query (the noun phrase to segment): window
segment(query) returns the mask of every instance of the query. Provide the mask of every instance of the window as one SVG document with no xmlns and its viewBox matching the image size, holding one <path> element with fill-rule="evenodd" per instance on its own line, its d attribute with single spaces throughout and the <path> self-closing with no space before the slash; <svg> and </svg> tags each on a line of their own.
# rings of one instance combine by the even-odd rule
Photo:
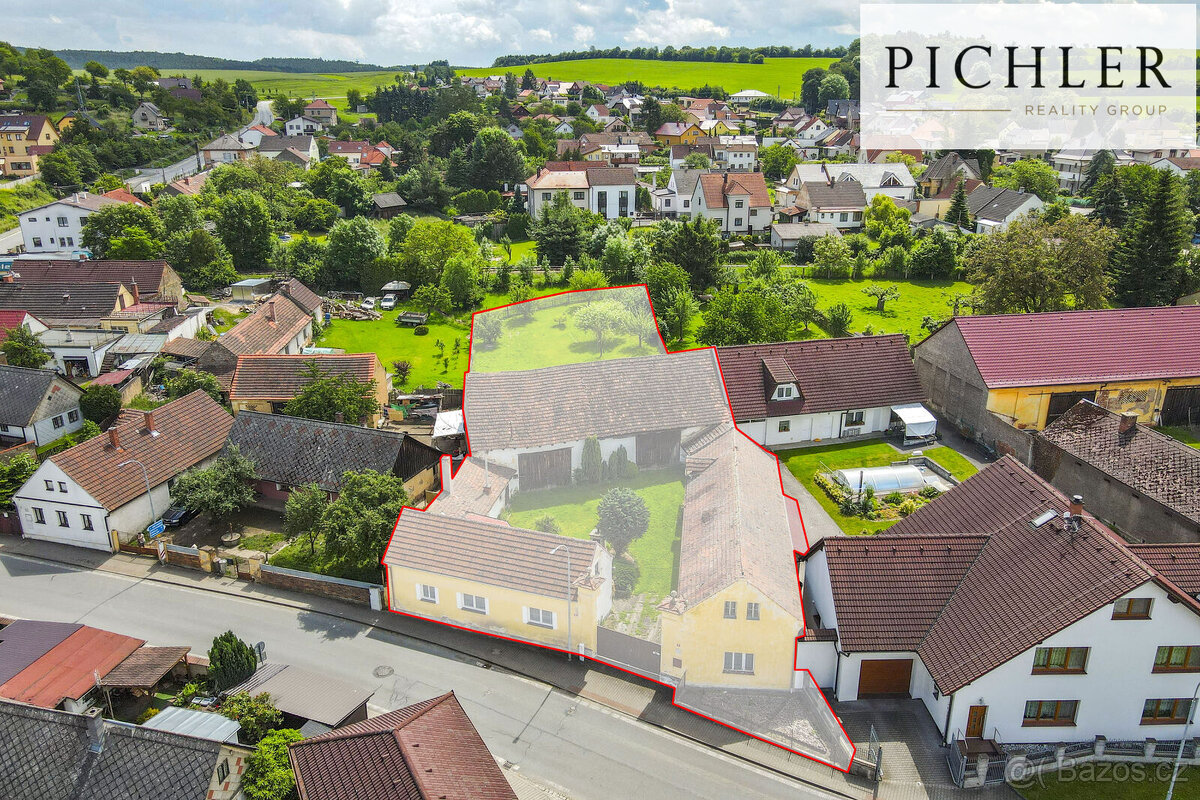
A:
<svg viewBox="0 0 1200 800">
<path fill-rule="evenodd" d="M 780 420 L 778 424 L 778 432 L 783 433 L 790 432 L 790 420 Z"/>
<path fill-rule="evenodd" d="M 690 206 L 690 199 L 684 199 L 683 202 L 683 207 L 685 208 L 689 208 Z"/>
<path fill-rule="evenodd" d="M 744 201 L 742 200 L 736 200 L 735 203 L 735 208 L 736 208 L 740 209 L 744 207 Z"/>
<path fill-rule="evenodd" d="M 61 527 L 69 527 L 69 522 L 68 517 L 66 512 L 62 510 L 57 510 L 56 513 L 58 525 Z"/>
<path fill-rule="evenodd" d="M 54 481 L 48 479 L 44 481 L 44 483 L 47 490 L 53 492 L 55 488 Z"/>
<path fill-rule="evenodd" d="M 585 191 L 573 191 L 573 199 L 577 201 L 581 201 L 585 199 Z"/>
<path fill-rule="evenodd" d="M 1191 698 L 1149 699 L 1145 701 L 1140 724 L 1144 725 L 1153 724 L 1184 724 L 1187 720 L 1190 708 Z"/>
<path fill-rule="evenodd" d="M 52 419 L 53 428 L 58 429 L 64 427 L 64 420 L 63 415 L 58 415 Z"/>
<path fill-rule="evenodd" d="M 724 604 L 724 618 L 729 619 L 737 619 L 737 603 L 734 601 L 726 601 Z"/>
<path fill-rule="evenodd" d="M 671 206 L 671 201 L 669 198 L 665 198 L 667 199 L 664 199 L 664 207 L 666 208 L 670 208 Z"/>
<path fill-rule="evenodd" d="M 1045 726 L 1074 726 L 1079 701 L 1073 700 L 1026 701 L 1022 725 L 1026 727 Z"/>
<path fill-rule="evenodd" d="M 32 237 L 32 245 L 35 247 L 42 247 L 42 241 L 40 237 Z"/>
<path fill-rule="evenodd" d="M 91 515 L 85 514 L 81 514 L 81 521 L 82 529 L 88 531 L 94 530 L 92 519 Z"/>
<path fill-rule="evenodd" d="M 74 422 L 78 421 L 79 417 L 79 410 L 70 410 L 67 415 L 68 422 Z"/>
<path fill-rule="evenodd" d="M 543 192 L 542 195 L 542 200 L 548 203 L 551 199 L 551 193 L 549 192 Z"/>
<path fill-rule="evenodd" d="M 555 629 L 555 614 L 551 611 L 534 608 L 526 608 L 526 622 L 531 625 L 551 629 Z"/>
<path fill-rule="evenodd" d="M 223 783 L 228 777 L 230 773 L 230 769 L 228 759 L 224 759 L 218 766 L 216 774 L 218 783 Z"/>
<path fill-rule="evenodd" d="M 43 509 L 35 506 L 32 510 L 34 514 L 34 519 L 37 524 L 45 524 L 45 518 Z"/>
<path fill-rule="evenodd" d="M 743 218 L 738 217 L 734 219 L 734 227 L 737 228 L 743 226 Z"/>
<path fill-rule="evenodd" d="M 752 602 L 746 604 L 746 619 L 756 621 L 760 619 L 760 603 Z"/>
<path fill-rule="evenodd" d="M 438 600 L 438 591 L 436 587 L 424 584 L 418 584 L 417 589 L 419 601 L 437 604 Z"/>
<path fill-rule="evenodd" d="M 1047 648 L 1037 648 L 1034 655 L 1033 674 L 1050 674 L 1063 673 L 1084 674 L 1089 648 L 1085 647 L 1049 647 Z"/>
<path fill-rule="evenodd" d="M 470 594 L 459 594 L 459 609 L 486 614 L 488 610 L 488 603 L 487 598 Z"/>
<path fill-rule="evenodd" d="M 865 424 L 865 411 L 851 411 L 845 413 L 845 426 L 861 426 Z"/>
<path fill-rule="evenodd" d="M 61 493 L 67 493 L 68 490 L 64 481 L 58 481 L 57 486 L 58 484 L 58 491 Z"/>
<path fill-rule="evenodd" d="M 777 386 L 775 397 L 778 399 L 792 398 L 793 394 L 793 388 L 791 385 Z"/>
<path fill-rule="evenodd" d="M 1139 619 L 1149 619 L 1152 602 L 1152 598 L 1122 598 L 1114 603 L 1114 608 L 1112 619 L 1116 620 Z"/>
<path fill-rule="evenodd" d="M 726 673 L 753 674 L 754 670 L 754 655 L 749 653 L 729 652 L 724 652 L 724 667 L 723 671 Z"/>
<path fill-rule="evenodd" d="M 1195 672 L 1200 671 L 1200 646 L 1162 646 L 1157 649 L 1153 672 Z"/>
<path fill-rule="evenodd" d="M 839 221 L 844 222 L 848 221 L 848 212 L 840 212 L 839 217 Z"/>
<path fill-rule="evenodd" d="M 69 246 L 74 246 L 74 244 L 73 237 L 67 236 L 69 237 L 65 237 L 65 243 Z"/>
<path fill-rule="evenodd" d="M 69 219 L 65 216 L 61 216 L 57 217 L 57 227 L 67 227 L 69 224 Z"/>
</svg>

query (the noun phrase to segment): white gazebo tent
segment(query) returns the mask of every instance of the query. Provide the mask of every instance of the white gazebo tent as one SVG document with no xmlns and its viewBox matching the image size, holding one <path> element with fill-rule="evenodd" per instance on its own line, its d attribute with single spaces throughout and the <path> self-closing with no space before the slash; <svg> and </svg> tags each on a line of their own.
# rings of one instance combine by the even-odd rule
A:
<svg viewBox="0 0 1200 800">
<path fill-rule="evenodd" d="M 892 407 L 892 414 L 898 417 L 904 428 L 904 438 L 906 442 L 931 440 L 936 435 L 937 419 L 920 403 L 910 403 Z"/>
</svg>

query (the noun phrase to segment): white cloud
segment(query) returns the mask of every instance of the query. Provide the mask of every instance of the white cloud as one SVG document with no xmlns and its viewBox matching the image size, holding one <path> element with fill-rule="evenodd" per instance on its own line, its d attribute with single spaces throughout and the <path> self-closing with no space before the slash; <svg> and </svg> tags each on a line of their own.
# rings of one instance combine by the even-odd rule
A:
<svg viewBox="0 0 1200 800">
<path fill-rule="evenodd" d="M 572 37 L 573 41 L 579 44 L 589 44 L 594 42 L 595 30 L 592 26 L 586 25 L 575 25 L 572 29 Z"/>
</svg>

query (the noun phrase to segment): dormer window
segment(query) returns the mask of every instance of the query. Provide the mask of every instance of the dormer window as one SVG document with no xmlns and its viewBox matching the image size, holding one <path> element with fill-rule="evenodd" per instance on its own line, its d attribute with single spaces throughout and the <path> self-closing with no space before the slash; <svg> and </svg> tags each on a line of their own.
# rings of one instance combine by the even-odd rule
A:
<svg viewBox="0 0 1200 800">
<path fill-rule="evenodd" d="M 791 384 L 787 384 L 785 385 L 781 385 L 776 388 L 773 398 L 779 400 L 795 398 L 795 387 Z"/>
</svg>

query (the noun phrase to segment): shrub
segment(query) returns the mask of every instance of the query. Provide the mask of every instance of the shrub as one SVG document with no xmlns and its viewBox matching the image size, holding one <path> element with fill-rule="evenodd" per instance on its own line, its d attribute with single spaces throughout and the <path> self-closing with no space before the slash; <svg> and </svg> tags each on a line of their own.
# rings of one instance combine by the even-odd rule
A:
<svg viewBox="0 0 1200 800">
<path fill-rule="evenodd" d="M 611 544 L 618 555 L 623 554 L 631 543 L 644 534 L 648 528 L 649 512 L 644 500 L 631 489 L 620 487 L 610 490 L 600 501 L 598 507 L 599 518 L 597 528 L 602 538 Z"/>
<path fill-rule="evenodd" d="M 860 506 L 852 497 L 844 496 L 839 502 L 839 512 L 846 516 L 856 516 L 860 510 Z"/>
<path fill-rule="evenodd" d="M 640 577 L 640 569 L 636 562 L 620 558 L 613 561 L 613 574 L 614 592 L 618 598 L 630 597 Z"/>
<path fill-rule="evenodd" d="M 84 418 L 97 423 L 101 423 L 119 412 L 122 404 L 120 394 L 116 387 L 107 385 L 86 387 L 80 401 L 80 407 Z"/>
<path fill-rule="evenodd" d="M 926 486 L 919 491 L 921 497 L 928 499 L 932 499 L 938 497 L 941 493 L 935 486 Z"/>
<path fill-rule="evenodd" d="M 428 335 L 429 331 L 429 326 L 421 325 L 414 328 L 414 335 L 419 336 L 423 336 Z"/>
<path fill-rule="evenodd" d="M 197 694 L 201 691 L 201 685 L 195 682 L 190 682 L 182 688 L 178 694 L 172 701 L 173 705 L 185 707 L 189 705 Z"/>
<path fill-rule="evenodd" d="M 142 712 L 135 720 L 135 724 L 141 725 L 159 713 L 161 709 L 151 706 Z"/>
<path fill-rule="evenodd" d="M 561 527 L 553 515 L 545 514 L 537 519 L 533 524 L 534 529 L 543 532 L 555 534 L 561 533 Z"/>
<path fill-rule="evenodd" d="M 605 474 L 608 480 L 616 480 L 627 479 L 636 473 L 636 465 L 629 460 L 626 448 L 622 445 L 611 454 L 605 466 Z"/>
<path fill-rule="evenodd" d="M 257 667 L 257 654 L 248 644 L 241 640 L 230 630 L 215 638 L 209 652 L 209 680 L 216 691 L 222 691 L 236 685 L 252 675 Z"/>
<path fill-rule="evenodd" d="M 819 473 L 815 473 L 813 477 L 815 484 L 824 491 L 829 498 L 840 505 L 847 499 L 848 494 L 842 486 L 823 474 Z"/>
<path fill-rule="evenodd" d="M 220 710 L 221 714 L 240 723 L 239 739 L 246 744 L 256 744 L 268 733 L 282 724 L 283 715 L 274 705 L 269 694 L 265 692 L 252 696 L 246 692 L 241 692 L 226 699 Z"/>
<path fill-rule="evenodd" d="M 412 366 L 411 362 L 406 360 L 393 360 L 392 365 L 397 382 L 401 385 L 407 382 Z"/>
<path fill-rule="evenodd" d="M 586 439 L 584 443 L 581 458 L 581 482 L 594 484 L 601 482 L 603 463 L 600 445 L 597 437 L 593 436 Z"/>
<path fill-rule="evenodd" d="M 903 494 L 897 491 L 893 491 L 884 497 L 884 502 L 889 505 L 893 506 L 897 506 L 904 502 L 905 498 Z"/>
<path fill-rule="evenodd" d="M 906 499 L 899 505 L 899 512 L 901 516 L 907 516 L 913 513 L 916 509 L 916 502 L 912 499 Z"/>
</svg>

